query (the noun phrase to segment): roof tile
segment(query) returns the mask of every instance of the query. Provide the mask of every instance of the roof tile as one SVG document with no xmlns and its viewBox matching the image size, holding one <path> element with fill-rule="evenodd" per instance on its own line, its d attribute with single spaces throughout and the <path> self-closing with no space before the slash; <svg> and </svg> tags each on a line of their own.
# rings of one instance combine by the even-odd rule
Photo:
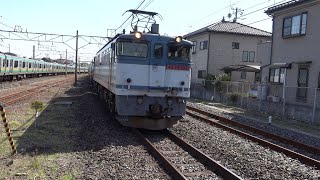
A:
<svg viewBox="0 0 320 180">
<path fill-rule="evenodd" d="M 267 36 L 265 37 L 271 36 L 271 33 L 266 31 L 265 31 L 252 27 L 236 22 L 220 21 L 222 22 L 215 23 L 200 29 L 190 33 L 184 36 L 187 37 L 191 36 L 204 32 L 209 32 L 207 31 L 214 32 L 227 33 L 242 34 L 246 35 L 263 36 Z"/>
</svg>

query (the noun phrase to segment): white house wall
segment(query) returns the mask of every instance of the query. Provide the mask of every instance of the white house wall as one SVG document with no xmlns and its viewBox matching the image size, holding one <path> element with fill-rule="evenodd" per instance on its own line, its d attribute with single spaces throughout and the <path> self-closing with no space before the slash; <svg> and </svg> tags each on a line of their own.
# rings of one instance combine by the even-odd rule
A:
<svg viewBox="0 0 320 180">
<path fill-rule="evenodd" d="M 251 36 L 245 35 L 234 34 L 220 33 L 212 33 L 210 36 L 210 53 L 209 57 L 210 57 L 208 68 L 210 73 L 215 75 L 223 73 L 222 68 L 229 65 L 239 65 L 237 64 L 246 65 L 261 65 L 261 62 L 257 62 L 257 45 L 258 43 L 270 40 L 270 37 Z M 243 62 L 242 57 L 243 51 L 255 51 L 255 57 L 254 62 Z M 232 42 L 239 42 L 239 49 L 232 49 Z"/>
<path fill-rule="evenodd" d="M 312 61 L 312 64 L 310 64 L 309 74 L 309 78 L 308 87 L 318 87 L 318 79 L 320 68 L 320 52 L 319 48 L 320 36 L 320 28 L 319 24 L 320 12 L 320 1 L 315 1 L 317 2 L 307 3 L 302 6 L 297 6 L 293 8 L 287 9 L 278 13 L 274 14 L 274 23 L 272 59 L 272 63 L 288 63 L 306 61 Z M 300 14 L 303 12 L 308 12 L 306 34 L 305 36 L 294 37 L 290 38 L 283 38 L 282 36 L 283 20 L 284 18 Z M 292 68 L 287 71 L 287 78 L 286 80 L 287 86 L 297 86 L 298 68 L 298 64 L 293 64 Z M 269 69 L 268 67 L 263 70 L 262 76 L 265 78 L 268 78 Z"/>
<path fill-rule="evenodd" d="M 200 50 L 200 42 L 203 41 L 209 41 L 209 34 L 209 33 L 207 32 L 188 38 L 189 41 L 196 41 L 197 43 L 196 48 L 196 52 L 192 54 L 192 76 L 191 81 L 194 82 L 202 81 L 202 79 L 198 79 L 198 71 L 201 70 L 207 70 L 207 69 L 208 49 L 202 50 Z M 209 47 L 209 44 L 208 45 Z"/>
</svg>

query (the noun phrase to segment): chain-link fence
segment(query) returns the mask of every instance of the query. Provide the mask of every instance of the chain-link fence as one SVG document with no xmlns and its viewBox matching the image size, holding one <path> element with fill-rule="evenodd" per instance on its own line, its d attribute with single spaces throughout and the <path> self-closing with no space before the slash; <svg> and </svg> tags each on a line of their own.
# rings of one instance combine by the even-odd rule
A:
<svg viewBox="0 0 320 180">
<path fill-rule="evenodd" d="M 206 81 L 202 83 L 191 83 L 191 97 L 222 103 L 231 106 L 240 107 L 252 111 L 257 111 L 264 112 L 271 115 L 276 115 L 288 118 L 316 123 L 320 123 L 320 88 L 296 87 L 283 87 L 283 85 L 267 85 L 253 84 L 241 82 L 220 82 L 216 83 L 212 81 Z"/>
</svg>

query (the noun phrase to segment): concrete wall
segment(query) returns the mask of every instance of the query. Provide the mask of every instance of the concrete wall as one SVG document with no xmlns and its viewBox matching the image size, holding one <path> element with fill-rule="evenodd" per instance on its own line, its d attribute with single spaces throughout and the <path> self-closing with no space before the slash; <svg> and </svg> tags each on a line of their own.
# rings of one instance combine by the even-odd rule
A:
<svg viewBox="0 0 320 180">
<path fill-rule="evenodd" d="M 200 42 L 203 41 L 209 40 L 209 34 L 210 33 L 207 32 L 188 38 L 189 41 L 196 41 L 197 43 L 196 48 L 196 52 L 192 54 L 191 58 L 192 60 L 192 76 L 191 81 L 194 82 L 198 82 L 204 80 L 202 79 L 198 79 L 198 71 L 201 70 L 206 70 L 207 72 L 207 65 L 208 53 L 208 49 L 202 50 L 200 50 Z M 208 46 L 209 48 L 209 43 Z"/>
<path fill-rule="evenodd" d="M 211 42 L 210 47 L 210 52 L 209 56 L 210 58 L 208 67 L 210 73 L 215 75 L 218 74 L 223 73 L 222 68 L 231 65 L 261 65 L 263 60 L 264 62 L 266 58 L 262 59 L 257 57 L 257 44 L 263 42 L 270 41 L 271 37 L 252 36 L 235 34 L 219 33 L 211 34 L 210 37 Z M 245 80 L 240 78 L 241 72 L 234 71 L 232 74 L 232 81 L 241 81 L 254 83 L 254 73 L 250 72 L 247 73 L 247 77 Z M 243 62 L 242 59 L 243 51 L 254 51 L 255 55 L 254 62 Z M 239 49 L 232 49 L 232 42 L 239 42 Z"/>
<path fill-rule="evenodd" d="M 257 62 L 260 62 L 261 66 L 264 66 L 270 63 L 271 49 L 271 43 L 272 45 L 271 41 L 267 41 L 269 42 L 265 42 L 259 43 L 257 45 L 257 51 L 256 56 Z"/>
</svg>

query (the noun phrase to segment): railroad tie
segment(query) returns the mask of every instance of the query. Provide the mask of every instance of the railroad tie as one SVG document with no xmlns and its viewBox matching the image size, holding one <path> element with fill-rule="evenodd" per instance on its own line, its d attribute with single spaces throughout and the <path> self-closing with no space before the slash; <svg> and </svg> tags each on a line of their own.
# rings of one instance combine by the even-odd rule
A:
<svg viewBox="0 0 320 180">
<path fill-rule="evenodd" d="M 11 132 L 9 126 L 7 122 L 6 117 L 5 111 L 2 105 L 0 105 L 0 111 L 3 123 L 4 123 L 4 126 L 8 139 L 11 146 L 12 151 L 12 155 L 16 153 L 16 149 L 15 145 L 11 136 Z"/>
</svg>

